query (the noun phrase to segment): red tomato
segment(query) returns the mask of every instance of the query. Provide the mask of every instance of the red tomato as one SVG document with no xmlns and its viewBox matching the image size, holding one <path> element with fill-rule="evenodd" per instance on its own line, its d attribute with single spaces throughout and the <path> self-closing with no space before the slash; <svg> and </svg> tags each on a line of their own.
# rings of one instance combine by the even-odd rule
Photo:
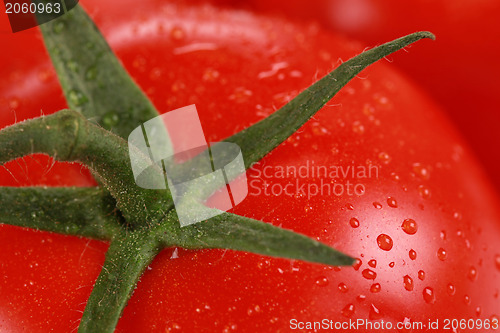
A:
<svg viewBox="0 0 500 333">
<path fill-rule="evenodd" d="M 497 152 L 490 149 L 500 145 L 500 138 L 497 134 L 500 129 L 500 114 L 497 109 L 500 102 L 497 85 L 497 79 L 500 75 L 500 44 L 497 39 L 500 34 L 500 25 L 497 20 L 500 15 L 500 2 L 492 0 L 461 0 L 457 1 L 435 0 L 400 1 L 396 0 L 320 0 L 312 1 L 294 0 L 280 1 L 253 0 L 249 1 L 236 1 L 234 5 L 291 17 L 318 21 L 328 28 L 371 45 L 419 30 L 430 30 L 437 36 L 437 43 L 408 48 L 408 54 L 391 57 L 395 64 L 423 87 L 439 102 L 444 106 L 447 113 L 464 135 L 485 167 L 496 186 L 500 188 L 499 160 Z"/>
<path fill-rule="evenodd" d="M 351 82 L 307 124 L 249 171 L 249 195 L 233 212 L 304 233 L 360 259 L 354 267 L 335 268 L 232 251 L 167 249 L 160 254 L 144 274 L 119 323 L 116 332 L 285 332 L 302 327 L 307 322 L 329 320 L 333 323 L 357 319 L 428 324 L 428 320 L 438 320 L 441 329 L 447 319 L 498 319 L 500 280 L 500 215 L 498 200 L 468 149 L 433 101 L 386 63 L 377 63 Z M 93 0 L 83 1 L 126 68 L 162 112 L 196 103 L 208 141 L 218 141 L 264 118 L 338 64 L 362 51 L 366 46 L 325 32 L 315 26 L 297 25 L 244 12 L 225 11 L 208 6 L 195 7 L 143 1 L 132 8 L 124 1 L 116 11 Z M 0 265 L 4 277 L 0 286 L 0 327 L 7 332 L 67 332 L 76 329 L 87 299 L 104 258 L 106 243 L 0 226 Z M 0 88 L 2 126 L 33 116 L 52 113 L 66 106 L 38 33 L 25 32 L 25 44 L 11 43 Z M 78 166 L 63 164 L 24 165 L 23 161 L 6 166 L 12 173 L 2 170 L 1 185 L 21 184 L 93 185 L 89 175 Z M 349 174 L 354 168 L 372 173 L 366 176 Z M 27 63 L 12 56 L 24 52 Z M 359 331 L 380 331 L 361 327 Z M 348 173 L 334 177 L 333 172 Z"/>
</svg>

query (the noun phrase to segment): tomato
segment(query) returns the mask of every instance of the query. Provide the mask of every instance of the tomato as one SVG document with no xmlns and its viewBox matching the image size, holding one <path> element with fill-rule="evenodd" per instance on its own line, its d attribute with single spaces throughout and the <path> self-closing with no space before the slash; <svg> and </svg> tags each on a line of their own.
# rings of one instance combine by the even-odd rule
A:
<svg viewBox="0 0 500 333">
<path fill-rule="evenodd" d="M 500 145 L 500 139 L 496 134 L 499 130 L 500 118 L 497 111 L 500 100 L 497 90 L 496 78 L 500 75 L 500 65 L 497 60 L 500 56 L 500 46 L 498 39 L 500 27 L 496 20 L 500 14 L 500 5 L 499 1 L 485 0 L 436 1 L 422 0 L 407 2 L 392 0 L 318 0 L 313 2 L 300 0 L 280 1 L 251 0 L 233 2 L 232 6 L 242 7 L 284 16 L 309 20 L 317 20 L 330 29 L 356 39 L 362 40 L 370 45 L 418 30 L 429 30 L 436 34 L 438 43 L 408 49 L 408 54 L 391 57 L 396 65 L 422 86 L 439 102 L 443 105 L 448 115 L 459 128 L 488 172 L 495 185 L 500 189 L 500 176 L 498 172 L 498 157 L 489 147 Z"/>
<path fill-rule="evenodd" d="M 373 65 L 352 81 L 300 130 L 248 171 L 249 195 L 232 212 L 281 226 L 313 237 L 359 259 L 353 267 L 338 268 L 232 251 L 214 250 L 187 251 L 179 248 L 163 250 L 143 275 L 118 324 L 117 332 L 268 332 L 307 331 L 305 322 L 329 320 L 333 323 L 366 318 L 378 323 L 438 321 L 441 329 L 447 319 L 498 320 L 500 281 L 500 214 L 497 197 L 467 147 L 436 104 L 418 87 L 384 62 Z M 226 11 L 219 8 L 143 1 L 139 3 L 121 2 L 117 11 L 97 1 L 81 1 L 91 13 L 123 64 L 162 113 L 195 103 L 208 141 L 218 141 L 268 116 L 339 63 L 362 51 L 366 45 L 331 34 L 313 25 L 295 24 L 239 11 Z M 0 230 L 0 260 L 3 277 L 0 287 L 0 327 L 7 332 L 67 332 L 75 329 L 104 259 L 106 243 L 1 225 Z M 7 71 L 0 85 L 2 126 L 42 113 L 49 114 L 65 107 L 62 93 L 37 32 L 22 32 L 23 43 L 12 42 L 2 70 Z M 10 163 L 1 175 L 1 185 L 95 185 L 87 172 L 78 165 L 58 163 L 36 157 Z M 384 330 L 359 328 L 371 332 Z"/>
</svg>

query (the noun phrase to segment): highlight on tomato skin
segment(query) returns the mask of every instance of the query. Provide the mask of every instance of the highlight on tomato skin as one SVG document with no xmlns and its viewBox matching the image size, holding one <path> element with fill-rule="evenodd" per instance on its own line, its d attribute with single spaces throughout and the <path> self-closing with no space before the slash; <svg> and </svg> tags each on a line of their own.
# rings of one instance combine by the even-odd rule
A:
<svg viewBox="0 0 500 333">
<path fill-rule="evenodd" d="M 326 318 L 335 322 L 362 319 L 395 323 L 439 321 L 441 328 L 446 319 L 498 320 L 500 281 L 500 213 L 497 195 L 459 132 L 450 123 L 441 107 L 428 95 L 426 88 L 409 80 L 394 68 L 407 54 L 394 56 L 394 63 L 378 62 L 353 80 L 293 136 L 248 171 L 249 196 L 231 212 L 297 231 L 357 257 L 354 267 L 339 268 L 260 256 L 236 251 L 168 249 L 161 252 L 144 273 L 119 322 L 116 332 L 291 332 L 291 322 L 314 322 Z M 371 44 L 354 41 L 315 25 L 264 18 L 254 13 L 227 10 L 213 6 L 145 1 L 133 4 L 81 0 L 126 68 L 162 113 L 196 103 L 208 141 L 218 141 L 265 118 L 319 78 L 365 48 L 388 40 L 381 37 Z M 3 277 L 0 283 L 0 328 L 8 332 L 69 332 L 77 327 L 93 285 L 103 263 L 108 243 L 0 225 L 0 266 Z M 17 121 L 52 113 L 66 107 L 62 92 L 38 31 L 27 31 L 15 36 L 0 36 L 9 47 L 1 56 L 3 78 L 0 82 L 0 120 L 2 128 Z M 78 164 L 55 163 L 48 157 L 36 156 L 8 164 L 0 170 L 0 186 L 96 186 L 92 176 Z M 409 57 L 421 47 L 432 49 L 440 40 L 413 45 Z M 347 181 L 364 189 L 356 195 L 347 195 Z M 366 176 L 352 176 L 350 167 L 366 171 Z M 422 65 L 415 59 L 415 69 Z"/>
</svg>

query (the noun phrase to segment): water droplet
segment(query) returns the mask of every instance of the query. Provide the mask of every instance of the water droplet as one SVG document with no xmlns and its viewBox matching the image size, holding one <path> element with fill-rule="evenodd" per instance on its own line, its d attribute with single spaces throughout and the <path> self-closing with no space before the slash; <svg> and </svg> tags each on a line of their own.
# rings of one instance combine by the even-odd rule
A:
<svg viewBox="0 0 500 333">
<path fill-rule="evenodd" d="M 356 260 L 354 264 L 351 266 L 357 271 L 358 271 L 362 264 L 362 261 L 358 258 L 356 258 Z"/>
<path fill-rule="evenodd" d="M 418 229 L 418 226 L 416 222 L 412 219 L 405 219 L 402 224 L 401 226 L 404 232 L 410 235 L 412 235 L 416 233 Z"/>
<path fill-rule="evenodd" d="M 385 152 L 380 152 L 378 156 L 378 157 L 381 162 L 385 164 L 389 164 L 392 159 L 390 155 Z"/>
<path fill-rule="evenodd" d="M 11 98 L 9 101 L 9 108 L 14 109 L 14 110 L 18 108 L 20 104 L 20 100 L 17 98 Z"/>
<path fill-rule="evenodd" d="M 390 196 L 387 200 L 387 204 L 391 207 L 393 208 L 397 208 L 398 206 L 396 199 L 395 199 L 391 197 Z"/>
<path fill-rule="evenodd" d="M 423 289 L 423 297 L 426 303 L 431 304 L 435 303 L 435 296 L 433 288 L 427 287 Z"/>
<path fill-rule="evenodd" d="M 373 271 L 370 269 L 366 269 L 362 271 L 362 273 L 363 277 L 370 280 L 374 280 L 377 276 L 377 273 Z"/>
<path fill-rule="evenodd" d="M 404 287 L 407 291 L 412 291 L 414 288 L 414 283 L 412 278 L 408 275 L 407 275 L 403 277 Z"/>
<path fill-rule="evenodd" d="M 369 315 L 369 319 L 372 320 L 377 320 L 381 318 L 382 316 L 381 311 L 373 304 L 371 304 L 370 312 Z"/>
<path fill-rule="evenodd" d="M 348 288 L 346 284 L 344 283 L 339 283 L 338 288 L 342 293 L 346 293 L 348 290 Z"/>
<path fill-rule="evenodd" d="M 384 250 L 385 251 L 389 251 L 392 249 L 393 245 L 393 241 L 391 237 L 385 234 L 380 234 L 377 238 L 377 243 L 380 249 Z"/>
<path fill-rule="evenodd" d="M 166 332 L 170 332 L 179 331 L 181 330 L 181 326 L 178 324 L 174 322 L 173 322 L 166 328 Z"/>
<path fill-rule="evenodd" d="M 253 92 L 243 87 L 238 87 L 234 90 L 233 94 L 229 95 L 229 100 L 233 100 L 237 103 L 244 103 L 248 101 L 253 94 Z"/>
<path fill-rule="evenodd" d="M 469 269 L 468 273 L 467 275 L 469 280 L 474 282 L 475 281 L 477 280 L 478 273 L 476 268 L 473 266 L 472 265 Z"/>
<path fill-rule="evenodd" d="M 409 252 L 409 256 L 411 260 L 416 260 L 417 256 L 416 250 L 415 252 L 412 248 Z"/>
<path fill-rule="evenodd" d="M 329 282 L 328 278 L 324 276 L 321 276 L 317 278 L 315 283 L 317 283 L 315 284 L 321 287 L 327 286 L 329 283 Z"/>
<path fill-rule="evenodd" d="M 348 203 L 346 206 L 347 209 L 350 210 L 354 210 L 354 206 L 352 204 Z"/>
<path fill-rule="evenodd" d="M 183 30 L 179 27 L 173 27 L 171 31 L 171 37 L 175 40 L 180 40 L 184 38 L 185 36 L 185 34 Z"/>
<path fill-rule="evenodd" d="M 422 270 L 421 269 L 418 273 L 418 278 L 423 281 L 425 278 L 425 272 Z"/>
<path fill-rule="evenodd" d="M 429 199 L 431 197 L 431 193 L 429 189 L 423 185 L 419 185 L 418 187 L 418 191 L 420 195 L 423 199 Z"/>
<path fill-rule="evenodd" d="M 426 180 L 430 178 L 430 174 L 428 169 L 423 166 L 419 163 L 414 163 L 413 166 L 413 172 L 421 179 Z"/>
<path fill-rule="evenodd" d="M 377 261 L 373 259 L 369 261 L 368 264 L 370 266 L 374 268 L 376 268 L 377 264 Z"/>
<path fill-rule="evenodd" d="M 53 32 L 57 34 L 61 33 L 65 28 L 66 24 L 64 21 L 56 21 L 56 22 L 53 27 Z"/>
<path fill-rule="evenodd" d="M 75 89 L 68 91 L 68 99 L 69 103 L 74 105 L 76 106 L 80 106 L 84 104 L 88 101 L 87 97 L 81 92 Z"/>
<path fill-rule="evenodd" d="M 451 296 L 455 295 L 456 291 L 456 289 L 454 285 L 450 283 L 450 284 L 447 285 L 447 293 Z"/>
<path fill-rule="evenodd" d="M 208 68 L 204 70 L 203 77 L 202 76 L 203 81 L 210 82 L 215 82 L 220 76 L 220 72 L 212 68 Z"/>
<path fill-rule="evenodd" d="M 375 293 L 377 293 L 381 291 L 381 285 L 378 283 L 374 283 L 376 284 L 372 284 L 370 288 L 370 292 Z"/>
<path fill-rule="evenodd" d="M 470 305 L 471 301 L 469 296 L 467 295 L 465 295 L 464 298 L 464 302 L 466 305 Z"/>
<path fill-rule="evenodd" d="M 355 218 L 351 218 L 349 224 L 350 222 L 350 226 L 353 228 L 358 228 L 360 224 L 359 225 L 359 220 Z"/>
<path fill-rule="evenodd" d="M 446 231 L 442 230 L 440 233 L 440 237 L 442 240 L 446 240 Z"/>
<path fill-rule="evenodd" d="M 437 257 L 442 261 L 446 260 L 447 256 L 447 252 L 442 248 L 439 248 L 438 252 L 437 250 Z"/>
<path fill-rule="evenodd" d="M 395 266 L 395 262 L 390 262 L 389 265 L 389 267 L 393 268 Z"/>
<path fill-rule="evenodd" d="M 495 265 L 498 271 L 499 270 L 500 272 L 500 256 L 498 253 L 495 257 Z"/>
<path fill-rule="evenodd" d="M 102 118 L 102 124 L 104 128 L 109 129 L 113 128 L 116 124 L 117 125 L 120 119 L 118 114 L 117 113 L 113 111 L 108 111 Z"/>
<path fill-rule="evenodd" d="M 477 317 L 480 317 L 482 310 L 480 306 L 477 306 L 475 310 Z"/>
<path fill-rule="evenodd" d="M 363 302 L 366 298 L 366 296 L 362 294 L 361 294 L 356 297 L 356 298 L 358 302 Z"/>
<path fill-rule="evenodd" d="M 96 66 L 92 66 L 88 68 L 85 74 L 85 78 L 90 81 L 95 80 L 97 77 L 98 71 Z"/>
<path fill-rule="evenodd" d="M 382 205 L 378 202 L 373 202 L 373 206 L 377 209 L 382 209 Z"/>
<path fill-rule="evenodd" d="M 342 309 L 341 314 L 346 317 L 348 318 L 352 316 L 354 314 L 355 310 L 355 306 L 352 304 L 348 304 Z"/>
<path fill-rule="evenodd" d="M 352 125 L 352 129 L 354 133 L 359 134 L 363 134 L 365 130 L 364 126 L 358 121 L 354 121 Z"/>
</svg>

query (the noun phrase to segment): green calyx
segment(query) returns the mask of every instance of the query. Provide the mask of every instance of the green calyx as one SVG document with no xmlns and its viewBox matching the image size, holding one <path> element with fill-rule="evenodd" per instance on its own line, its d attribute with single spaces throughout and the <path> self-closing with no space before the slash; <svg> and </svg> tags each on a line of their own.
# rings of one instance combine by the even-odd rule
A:
<svg viewBox="0 0 500 333">
<path fill-rule="evenodd" d="M 326 245 L 300 234 L 259 221 L 229 213 L 222 213 L 205 221 L 180 228 L 170 190 L 147 190 L 136 185 L 130 162 L 129 149 L 126 139 L 133 129 L 159 114 L 156 109 L 123 68 L 94 24 L 80 6 L 76 6 L 72 11 L 41 26 L 45 43 L 55 67 L 70 109 L 16 124 L 0 131 L 0 164 L 34 153 L 44 153 L 60 161 L 75 161 L 87 165 L 101 186 L 94 188 L 0 187 L 0 223 L 46 231 L 111 241 L 104 265 L 88 301 L 79 328 L 79 332 L 113 332 L 124 308 L 145 268 L 163 248 L 175 246 L 191 249 L 219 248 L 250 252 L 270 256 L 294 259 L 329 265 L 353 265 L 354 259 Z M 267 118 L 224 140 L 236 144 L 241 148 L 246 168 L 258 161 L 294 133 L 331 99 L 347 82 L 372 63 L 422 38 L 435 38 L 430 32 L 417 32 L 366 51 L 344 63 Z M 182 169 L 195 167 L 199 161 L 195 158 L 184 163 Z M 141 163 L 152 165 L 148 156 L 143 156 Z M 213 189 L 200 189 L 209 195 Z"/>
</svg>

